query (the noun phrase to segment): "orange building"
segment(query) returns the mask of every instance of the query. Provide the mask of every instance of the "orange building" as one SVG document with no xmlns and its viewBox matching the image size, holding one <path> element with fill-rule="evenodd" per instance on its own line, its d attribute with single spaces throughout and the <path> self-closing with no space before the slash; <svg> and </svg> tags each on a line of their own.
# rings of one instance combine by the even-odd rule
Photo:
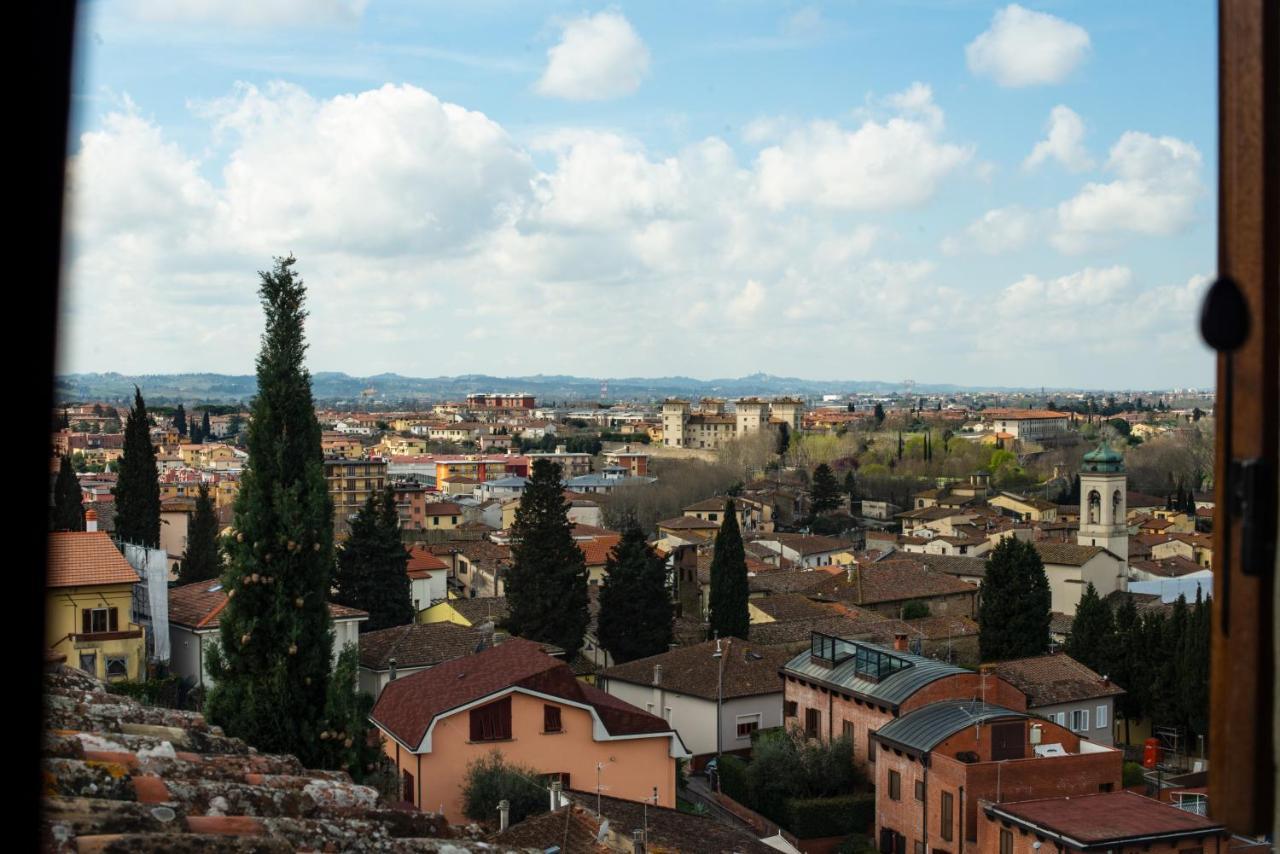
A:
<svg viewBox="0 0 1280 854">
<path fill-rule="evenodd" d="M 657 806 L 676 806 L 676 759 L 690 756 L 676 732 L 663 720 L 576 679 L 568 665 L 544 653 L 539 644 L 514 637 L 484 651 L 438 665 L 387 684 L 370 716 L 383 735 L 384 750 L 399 770 L 403 799 L 427 811 L 441 810 L 452 823 L 465 822 L 462 793 L 468 764 L 498 750 L 507 761 L 532 768 L 549 779 L 559 779 L 565 788 L 594 788 L 598 780 L 612 796 L 639 802 L 657 795 Z"/>
</svg>

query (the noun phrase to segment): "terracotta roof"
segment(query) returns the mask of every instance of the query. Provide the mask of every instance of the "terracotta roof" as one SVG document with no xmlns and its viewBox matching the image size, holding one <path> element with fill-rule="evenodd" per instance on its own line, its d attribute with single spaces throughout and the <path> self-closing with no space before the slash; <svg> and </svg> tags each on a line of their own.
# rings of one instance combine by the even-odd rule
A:
<svg viewBox="0 0 1280 854">
<path fill-rule="evenodd" d="M 488 633 L 480 629 L 447 622 L 425 624 L 412 624 L 362 633 L 359 640 L 360 666 L 375 670 L 387 670 L 392 656 L 400 668 L 428 667 L 473 653 L 484 643 Z"/>
<path fill-rule="evenodd" d="M 728 698 L 780 693 L 783 687 L 778 671 L 792 657 L 788 652 L 738 639 L 729 638 L 721 641 L 722 659 L 713 658 L 717 642 L 711 641 L 677 648 L 661 654 L 628 662 L 602 671 L 603 678 L 641 685 L 653 685 L 655 665 L 663 666 L 661 683 L 664 690 L 715 701 L 719 667 L 723 661 L 723 698 Z"/>
<path fill-rule="evenodd" d="M 1070 417 L 1069 413 L 1058 412 L 1050 410 L 1015 409 L 1009 408 L 991 408 L 978 413 L 985 420 L 989 419 L 1012 420 L 1041 419 L 1065 419 Z"/>
<path fill-rule="evenodd" d="M 578 540 L 577 545 L 582 552 L 587 566 L 604 566 L 615 545 L 621 540 L 619 535 L 588 540 Z"/>
<path fill-rule="evenodd" d="M 449 566 L 428 550 L 420 545 L 414 545 L 410 550 L 410 557 L 405 569 L 411 578 L 426 577 L 432 571 L 445 570 Z"/>
<path fill-rule="evenodd" d="M 423 515 L 428 516 L 452 516 L 461 515 L 462 509 L 459 505 L 449 502 L 426 503 L 423 508 Z M 450 482 L 457 483 L 462 482 L 462 478 L 455 478 Z"/>
<path fill-rule="evenodd" d="M 1068 797 L 1033 800 L 984 806 L 988 814 L 1029 824 L 1066 837 L 1074 843 L 1069 847 L 1121 847 L 1132 839 L 1134 844 L 1148 844 L 1162 836 L 1225 833 L 1222 826 L 1201 816 L 1129 791 L 1121 791 Z"/>
<path fill-rule="evenodd" d="M 382 728 L 406 745 L 415 748 L 420 744 L 431 722 L 441 715 L 466 704 L 518 687 L 592 706 L 611 735 L 633 735 L 673 733 L 665 721 L 578 680 L 567 665 L 543 652 L 542 645 L 519 638 L 510 638 L 498 646 L 415 673 L 391 683 L 384 689 L 371 713 L 371 718 Z"/>
<path fill-rule="evenodd" d="M 1106 681 L 1097 673 L 1064 653 L 1054 654 L 999 662 L 993 666 L 994 672 L 1026 694 L 1029 708 L 1039 707 L 1122 694 L 1124 690 L 1110 681 Z"/>
<path fill-rule="evenodd" d="M 819 554 L 829 552 L 853 549 L 853 543 L 847 540 L 831 537 L 815 535 L 788 533 L 775 533 L 771 534 L 763 534 L 754 538 L 757 541 L 777 541 L 787 548 L 797 552 L 802 555 Z"/>
<path fill-rule="evenodd" d="M 1036 542 L 1035 547 L 1039 553 L 1044 564 L 1049 564 L 1071 566 L 1082 566 L 1099 554 L 1108 553 L 1106 549 L 1098 546 L 1088 546 L 1066 543 Z"/>
<path fill-rule="evenodd" d="M 781 593 L 752 599 L 748 603 L 776 621 L 782 621 L 812 617 L 830 616 L 832 611 L 830 606 L 819 603 L 800 593 Z"/>
<path fill-rule="evenodd" d="M 219 615 L 226 605 L 228 600 L 219 580 L 213 579 L 169 588 L 169 621 L 176 625 L 196 629 L 216 629 L 220 624 Z M 330 602 L 329 610 L 332 619 L 368 619 L 367 612 Z"/>
<path fill-rule="evenodd" d="M 673 530 L 690 529 L 698 529 L 702 530 L 719 528 L 717 523 L 688 516 L 681 516 L 657 522 L 657 527 Z"/>
<path fill-rule="evenodd" d="M 49 534 L 46 586 L 59 587 L 135 583 L 141 579 L 104 531 L 89 532 L 59 532 Z"/>
<path fill-rule="evenodd" d="M 849 613 L 840 613 L 829 616 L 751 625 L 749 631 L 751 642 L 766 646 L 775 646 L 787 648 L 794 646 L 808 646 L 813 632 L 855 639 L 869 639 L 876 625 L 888 621 L 883 615 L 848 607 Z"/>
<path fill-rule="evenodd" d="M 748 578 L 751 589 L 767 591 L 776 594 L 808 591 L 830 578 L 829 574 L 816 570 L 792 569 L 780 569 L 760 573 Z"/>
<path fill-rule="evenodd" d="M 948 555 L 913 554 L 911 559 L 936 571 L 956 576 L 984 578 L 986 573 L 986 562 L 984 558 Z"/>
<path fill-rule="evenodd" d="M 128 697 L 107 692 L 104 685 L 81 670 L 48 664 L 44 685 L 46 712 L 42 769 L 41 850 L 54 851 L 288 852 L 298 850 L 336 850 L 358 852 L 397 850 L 430 851 L 480 850 L 478 845 L 458 835 L 441 816 L 389 806 L 374 788 L 355 784 L 344 771 L 307 770 L 293 755 L 258 753 L 241 739 L 229 738 L 197 713 L 143 705 Z"/>
<path fill-rule="evenodd" d="M 951 575 L 935 571 L 917 561 L 889 559 L 859 566 L 855 573 L 841 572 L 829 575 L 827 580 L 811 589 L 810 595 L 859 604 L 873 604 L 960 594 L 976 595 L 977 588 Z"/>
<path fill-rule="evenodd" d="M 453 610 L 462 616 L 476 627 L 490 620 L 500 626 L 507 618 L 509 611 L 506 597 L 474 597 L 447 600 L 447 604 L 451 606 Z"/>
<path fill-rule="evenodd" d="M 1133 569 L 1168 578 L 1177 578 L 1206 569 L 1194 561 L 1180 555 L 1176 555 L 1168 558 L 1132 561 L 1129 566 Z"/>
</svg>

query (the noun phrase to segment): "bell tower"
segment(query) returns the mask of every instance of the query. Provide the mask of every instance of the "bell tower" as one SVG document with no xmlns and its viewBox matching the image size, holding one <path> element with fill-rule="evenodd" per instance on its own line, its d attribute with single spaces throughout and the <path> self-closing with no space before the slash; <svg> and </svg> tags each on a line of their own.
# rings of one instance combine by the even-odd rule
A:
<svg viewBox="0 0 1280 854">
<path fill-rule="evenodd" d="M 1104 441 L 1093 451 L 1084 456 L 1080 473 L 1080 525 L 1077 544 L 1099 546 L 1109 550 L 1128 565 L 1128 538 L 1126 488 L 1127 483 L 1122 456 Z"/>
</svg>

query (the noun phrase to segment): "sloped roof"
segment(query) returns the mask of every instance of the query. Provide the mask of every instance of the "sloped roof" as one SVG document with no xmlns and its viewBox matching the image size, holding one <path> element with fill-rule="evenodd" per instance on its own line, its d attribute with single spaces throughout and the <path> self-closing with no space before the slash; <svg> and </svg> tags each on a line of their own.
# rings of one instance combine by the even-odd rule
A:
<svg viewBox="0 0 1280 854">
<path fill-rule="evenodd" d="M 1099 554 L 1105 553 L 1112 554 L 1100 546 L 1089 546 L 1067 543 L 1035 542 L 1035 547 L 1039 553 L 1044 564 L 1049 564 L 1069 566 L 1082 566 Z"/>
<path fill-rule="evenodd" d="M 925 686 L 940 679 L 971 672 L 957 666 L 905 652 L 896 651 L 879 645 L 856 641 L 852 643 L 889 655 L 904 662 L 908 665 L 877 682 L 864 677 L 857 672 L 855 658 L 850 658 L 832 667 L 826 666 L 813 658 L 811 649 L 807 649 L 798 654 L 785 665 L 785 671 L 802 679 L 834 686 L 843 691 L 896 706 Z"/>
<path fill-rule="evenodd" d="M 58 532 L 49 534 L 46 587 L 60 587 L 136 583 L 140 580 L 139 575 L 127 561 L 106 533 L 101 531 L 85 532 Z"/>
<path fill-rule="evenodd" d="M 447 604 L 456 612 L 462 616 L 475 626 L 491 620 L 496 624 L 504 623 L 509 611 L 506 597 L 475 597 L 448 600 Z"/>
<path fill-rule="evenodd" d="M 832 613 L 831 606 L 819 603 L 800 593 L 780 593 L 751 599 L 749 604 L 776 621 L 784 621 L 812 617 L 830 616 Z"/>
<path fill-rule="evenodd" d="M 1064 653 L 1051 654 L 1000 662 L 992 667 L 996 674 L 1026 694 L 1029 708 L 1039 707 L 1109 696 L 1124 694 L 1124 690 L 1110 681 L 1106 681 L 1097 673 Z"/>
<path fill-rule="evenodd" d="M 873 733 L 873 737 L 882 742 L 921 752 L 927 752 L 952 735 L 968 726 L 981 722 L 1003 719 L 1024 719 L 1029 716 L 1024 713 L 976 701 L 944 701 L 929 704 L 888 722 Z"/>
<path fill-rule="evenodd" d="M 216 629 L 220 624 L 219 617 L 228 600 L 220 580 L 212 579 L 169 588 L 169 620 L 172 624 L 194 629 Z M 365 620 L 369 613 L 336 603 L 329 603 L 330 617 L 335 620 Z"/>
<path fill-rule="evenodd" d="M 1225 833 L 1222 825 L 1196 814 L 1129 791 L 1115 792 L 1033 800 L 985 806 L 988 814 L 1045 829 L 1065 837 L 1073 848 L 1120 848 L 1131 839 L 1135 843 L 1149 844 L 1163 836 Z"/>
<path fill-rule="evenodd" d="M 951 575 L 935 571 L 913 559 L 887 559 L 858 566 L 854 571 L 831 574 L 826 581 L 811 588 L 809 594 L 863 605 L 962 594 L 975 595 L 978 588 Z"/>
<path fill-rule="evenodd" d="M 716 700 L 718 671 L 723 666 L 723 698 L 755 696 L 782 692 L 783 686 L 778 670 L 792 657 L 787 652 L 734 638 L 721 639 L 722 656 L 718 659 L 713 657 L 717 642 L 711 641 L 677 648 L 667 652 L 615 666 L 603 671 L 601 675 L 607 678 L 638 685 L 653 685 L 654 666 L 662 666 L 661 686 L 665 690 L 709 700 Z"/>
<path fill-rule="evenodd" d="M 448 569 L 448 565 L 427 549 L 419 545 L 414 545 L 410 550 L 410 555 L 405 569 L 411 578 L 426 577 L 430 572 Z"/>
<path fill-rule="evenodd" d="M 497 646 L 423 670 L 392 682 L 384 689 L 371 713 L 371 719 L 406 745 L 417 748 L 434 719 L 457 708 L 517 686 L 593 707 L 610 735 L 659 734 L 673 732 L 665 721 L 578 680 L 567 665 L 543 652 L 542 645 L 519 638 L 511 638 Z"/>
<path fill-rule="evenodd" d="M 467 627 L 447 622 L 425 624 L 412 624 L 363 633 L 360 637 L 359 654 L 361 666 L 375 670 L 388 670 L 393 656 L 399 668 L 428 667 L 475 652 L 486 640 L 487 632 L 475 627 Z"/>
</svg>

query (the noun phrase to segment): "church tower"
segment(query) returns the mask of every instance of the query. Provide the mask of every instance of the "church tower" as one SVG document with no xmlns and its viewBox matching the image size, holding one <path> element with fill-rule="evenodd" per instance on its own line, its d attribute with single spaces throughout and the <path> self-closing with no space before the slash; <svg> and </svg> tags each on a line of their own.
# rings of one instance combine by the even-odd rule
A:
<svg viewBox="0 0 1280 854">
<path fill-rule="evenodd" d="M 1128 565 L 1128 539 L 1126 485 L 1123 457 L 1104 441 L 1093 451 L 1084 456 L 1080 473 L 1080 526 L 1078 536 L 1078 545 L 1105 547 Z"/>
</svg>

